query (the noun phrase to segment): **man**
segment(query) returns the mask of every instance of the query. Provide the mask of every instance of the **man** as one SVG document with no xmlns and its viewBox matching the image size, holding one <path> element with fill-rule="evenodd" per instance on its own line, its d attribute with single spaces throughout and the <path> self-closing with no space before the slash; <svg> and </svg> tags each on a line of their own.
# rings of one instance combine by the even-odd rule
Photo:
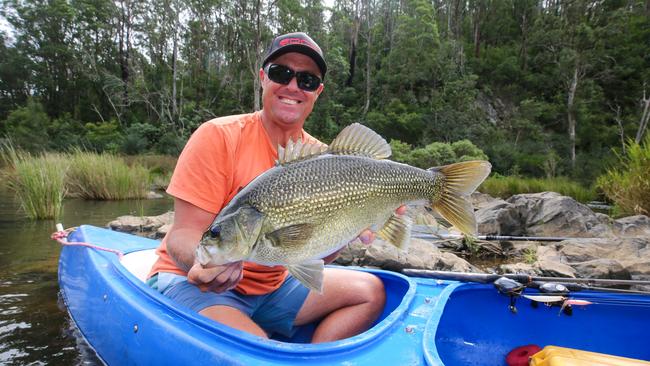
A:
<svg viewBox="0 0 650 366">
<path fill-rule="evenodd" d="M 314 343 L 332 341 L 355 335 L 368 329 L 381 313 L 385 302 L 383 283 L 373 275 L 363 272 L 331 268 L 325 268 L 323 293 L 310 292 L 280 266 L 268 267 L 252 263 L 237 262 L 206 269 L 195 261 L 194 253 L 202 235 L 220 211 L 238 191 L 258 175 L 273 166 L 277 156 L 277 145 L 285 146 L 289 139 L 318 142 L 303 130 L 303 126 L 324 86 L 322 82 L 327 69 L 320 47 L 305 33 L 290 33 L 276 38 L 271 44 L 259 73 L 262 88 L 263 109 L 258 112 L 215 119 L 202 124 L 192 136 L 181 154 L 167 192 L 174 197 L 174 224 L 157 250 L 159 258 L 151 270 L 149 284 L 165 295 L 218 322 L 265 338 L 276 332 L 290 337 L 297 326 L 321 320 L 312 337 Z M 359 237 L 363 242 L 370 243 L 375 235 L 367 230 Z M 326 264 L 334 260 L 336 253 L 325 258 Z"/>
</svg>

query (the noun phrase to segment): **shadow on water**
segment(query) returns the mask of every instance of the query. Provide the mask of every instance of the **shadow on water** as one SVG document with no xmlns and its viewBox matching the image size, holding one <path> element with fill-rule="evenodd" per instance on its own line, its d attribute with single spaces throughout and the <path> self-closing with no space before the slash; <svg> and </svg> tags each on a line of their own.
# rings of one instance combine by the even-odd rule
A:
<svg viewBox="0 0 650 366">
<path fill-rule="evenodd" d="M 57 271 L 60 246 L 50 238 L 56 223 L 52 220 L 31 221 L 25 218 L 10 192 L 0 188 L 0 365 L 97 365 L 101 363 L 87 345 L 73 324 L 59 298 Z M 59 220 L 66 228 L 83 224 L 103 226 L 119 215 L 157 215 L 172 209 L 172 200 L 165 198 L 155 200 L 97 201 L 69 200 L 65 202 L 63 217 Z"/>
</svg>

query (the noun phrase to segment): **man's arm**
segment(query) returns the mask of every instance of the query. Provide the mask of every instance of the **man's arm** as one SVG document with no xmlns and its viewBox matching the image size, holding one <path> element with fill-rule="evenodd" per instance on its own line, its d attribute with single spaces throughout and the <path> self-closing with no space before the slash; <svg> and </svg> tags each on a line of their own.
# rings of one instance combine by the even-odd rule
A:
<svg viewBox="0 0 650 366">
<path fill-rule="evenodd" d="M 215 215 L 181 199 L 174 198 L 174 222 L 167 237 L 167 251 L 171 257 L 181 269 L 188 272 L 188 278 L 189 282 L 199 285 L 204 289 L 217 292 L 222 292 L 235 286 L 241 279 L 243 275 L 242 262 L 237 262 L 209 268 L 203 268 L 195 259 L 195 252 L 203 234 L 212 222 Z"/>
</svg>

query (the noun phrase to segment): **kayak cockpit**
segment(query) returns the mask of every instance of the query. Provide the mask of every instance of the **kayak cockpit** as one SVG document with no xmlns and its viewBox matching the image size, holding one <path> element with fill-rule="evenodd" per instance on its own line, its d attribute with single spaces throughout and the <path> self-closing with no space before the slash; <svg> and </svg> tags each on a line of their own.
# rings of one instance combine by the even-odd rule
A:
<svg viewBox="0 0 650 366">
<path fill-rule="evenodd" d="M 378 276 L 383 282 L 386 292 L 386 302 L 383 312 L 373 325 L 374 327 L 385 321 L 393 321 L 406 311 L 416 284 L 401 274 L 382 271 L 378 271 L 366 270 Z M 131 252 L 123 255 L 120 262 L 129 273 L 139 280 L 144 283 L 151 268 L 158 257 L 154 249 L 147 249 Z M 279 336 L 272 338 L 279 341 L 290 343 L 309 343 L 312 335 L 317 325 L 316 323 L 312 323 L 299 328 L 297 332 L 290 338 Z M 410 292 L 411 296 L 405 296 Z"/>
</svg>

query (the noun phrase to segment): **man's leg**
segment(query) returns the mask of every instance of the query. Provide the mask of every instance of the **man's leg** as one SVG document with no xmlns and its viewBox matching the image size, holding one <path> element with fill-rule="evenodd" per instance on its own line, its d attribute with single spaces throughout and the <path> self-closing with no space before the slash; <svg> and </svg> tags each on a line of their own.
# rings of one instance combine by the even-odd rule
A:
<svg viewBox="0 0 650 366">
<path fill-rule="evenodd" d="M 384 307 L 386 296 L 383 283 L 378 277 L 366 272 L 333 268 L 326 268 L 324 273 L 323 294 L 311 291 L 297 315 L 295 321 L 295 325 L 301 325 L 322 319 L 319 325 L 314 332 L 311 343 L 318 343 L 338 340 L 356 335 L 368 329 L 381 313 Z"/>
<path fill-rule="evenodd" d="M 261 337 L 268 338 L 267 334 L 247 315 L 235 308 L 229 306 L 219 305 L 213 305 L 202 310 L 198 313 L 218 322 L 229 326 Z"/>
</svg>

